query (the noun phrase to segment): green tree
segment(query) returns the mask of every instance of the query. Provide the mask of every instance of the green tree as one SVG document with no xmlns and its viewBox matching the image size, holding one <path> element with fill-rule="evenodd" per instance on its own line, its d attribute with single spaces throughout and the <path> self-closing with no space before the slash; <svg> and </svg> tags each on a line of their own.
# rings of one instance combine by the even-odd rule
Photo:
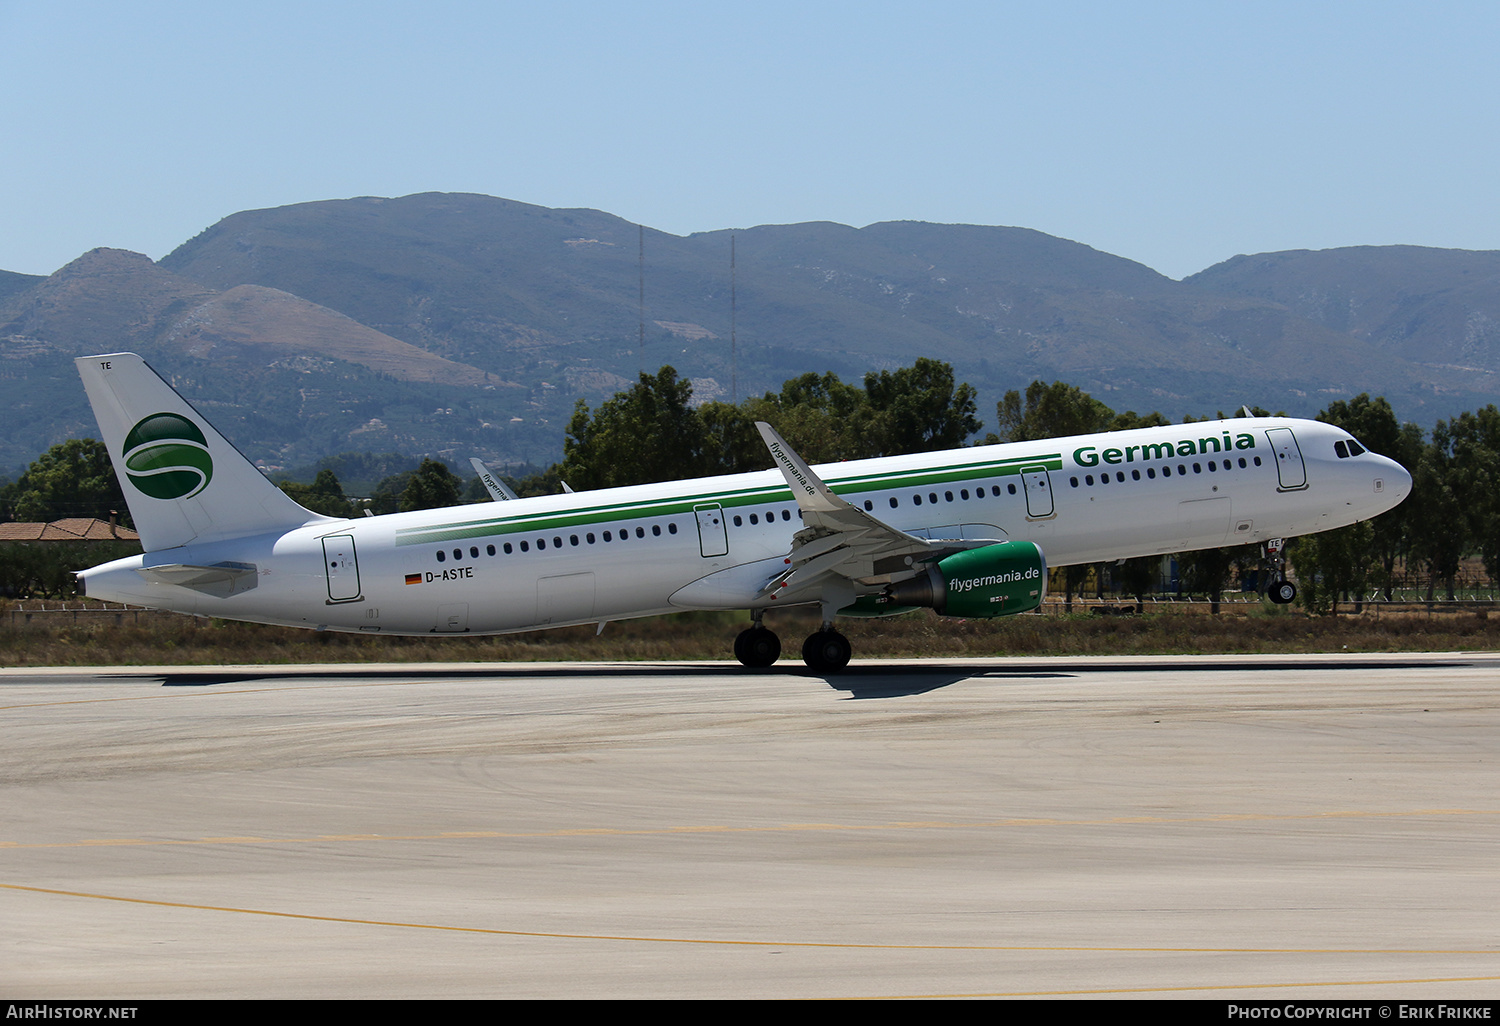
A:
<svg viewBox="0 0 1500 1026">
<path fill-rule="evenodd" d="M 1465 412 L 1449 423 L 1453 449 L 1454 486 L 1465 515 L 1468 532 L 1484 562 L 1487 574 L 1492 582 L 1500 578 L 1500 411 L 1492 404 L 1476 412 Z"/>
<path fill-rule="evenodd" d="M 14 542 L 0 543 L 0 596 L 23 599 L 38 598 L 72 598 L 78 594 L 75 574 L 78 570 L 141 552 L 141 545 L 136 542 L 117 541 L 103 542 L 60 541 L 56 542 Z"/>
<path fill-rule="evenodd" d="M 427 457 L 415 472 L 401 494 L 398 506 L 401 512 L 459 505 L 463 481 L 441 462 Z"/>
<path fill-rule="evenodd" d="M 39 457 L 9 489 L 9 514 L 19 522 L 45 522 L 72 517 L 93 517 L 107 521 L 113 511 L 119 513 L 123 522 L 129 522 L 125 499 L 104 444 L 94 439 L 74 439 L 55 445 Z"/>
<path fill-rule="evenodd" d="M 700 426 L 699 458 L 702 475 L 738 473 L 764 469 L 766 449 L 752 418 L 747 412 L 748 403 L 737 406 L 721 402 L 710 402 L 702 405 L 696 411 Z"/>
<path fill-rule="evenodd" d="M 520 477 L 506 475 L 501 479 L 514 491 L 518 498 L 526 498 L 544 495 L 554 495 L 564 492 L 561 471 L 561 464 L 554 464 L 544 470 L 528 465 L 525 469 L 532 471 Z"/>
<path fill-rule="evenodd" d="M 1289 555 L 1299 583 L 1298 598 L 1308 611 L 1318 615 L 1337 614 L 1340 597 L 1359 602 L 1369 586 L 1378 566 L 1372 545 L 1374 530 L 1371 522 L 1365 521 L 1342 528 L 1298 538 Z"/>
<path fill-rule="evenodd" d="M 561 476 L 577 489 L 591 489 L 656 481 L 680 480 L 704 474 L 702 422 L 691 405 L 692 388 L 689 379 L 679 379 L 674 368 L 664 365 L 655 376 L 642 372 L 638 383 L 601 404 L 592 415 L 583 399 L 577 403 L 566 434 Z"/>
<path fill-rule="evenodd" d="M 809 372 L 797 378 L 787 380 L 779 393 L 767 393 L 765 397 L 783 411 L 804 408 L 848 420 L 856 420 L 863 416 L 868 403 L 868 395 L 857 386 L 843 382 L 835 373 L 827 372 L 821 375 Z"/>
<path fill-rule="evenodd" d="M 983 425 L 974 416 L 977 409 L 975 391 L 968 383 L 956 385 L 950 364 L 923 357 L 908 368 L 867 374 L 864 379 L 870 422 L 868 433 L 871 455 L 893 455 L 932 451 L 959 447 Z"/>
<path fill-rule="evenodd" d="M 841 381 L 835 373 L 808 373 L 785 382 L 780 392 L 750 399 L 741 405 L 746 420 L 769 422 L 804 459 L 811 463 L 828 463 L 871 456 L 877 451 L 869 436 L 870 416 L 868 397 L 861 388 Z M 753 439 L 750 468 L 764 469 L 764 447 L 757 433 Z"/>
<path fill-rule="evenodd" d="M 1144 595 L 1155 588 L 1160 575 L 1161 556 L 1147 556 L 1126 559 L 1120 562 L 1116 570 L 1115 576 L 1124 594 L 1135 597 L 1137 613 L 1143 612 Z"/>
<path fill-rule="evenodd" d="M 769 422 L 805 460 L 819 463 L 958 446 L 981 425 L 974 419 L 975 393 L 971 385 L 955 383 L 950 365 L 921 357 L 912 367 L 866 375 L 864 389 L 842 382 L 834 373 L 808 374 L 786 381 L 781 390 L 735 405 L 713 402 L 693 407 L 691 384 L 666 365 L 655 375 L 642 374 L 638 383 L 592 410 L 580 400 L 568 425 L 561 476 L 577 488 L 596 488 L 765 469 L 768 459 L 754 422 Z"/>
<path fill-rule="evenodd" d="M 1414 424 L 1400 424 L 1385 397 L 1372 398 L 1365 393 L 1351 400 L 1335 402 L 1317 416 L 1318 420 L 1338 426 L 1349 432 L 1371 451 L 1392 459 L 1414 472 L 1423 450 L 1423 432 Z M 1374 519 L 1369 539 L 1370 552 L 1378 566 L 1370 582 L 1383 590 L 1387 600 L 1391 600 L 1397 562 L 1408 552 L 1414 513 L 1419 507 L 1415 497 Z"/>
<path fill-rule="evenodd" d="M 1467 519 L 1459 486 L 1461 475 L 1456 469 L 1452 434 L 1446 421 L 1439 421 L 1412 470 L 1413 482 L 1412 495 L 1408 502 L 1417 506 L 1422 514 L 1411 517 L 1410 554 L 1422 564 L 1428 575 L 1427 599 L 1433 600 L 1438 580 L 1445 581 L 1447 597 L 1451 600 L 1455 597 L 1456 579 L 1462 558 L 1470 543 Z"/>
<path fill-rule="evenodd" d="M 1171 424 L 1170 420 L 1159 412 L 1155 411 L 1149 414 L 1143 415 L 1138 414 L 1133 411 L 1127 411 L 1115 416 L 1105 430 L 1116 431 L 1150 427 L 1167 426 Z"/>
<path fill-rule="evenodd" d="M 1178 554 L 1178 563 L 1182 581 L 1189 592 L 1207 594 L 1210 601 L 1210 613 L 1219 613 L 1224 586 L 1229 577 L 1233 561 L 1232 551 L 1221 547 Z"/>
<path fill-rule="evenodd" d="M 1108 430 L 1115 419 L 1114 411 L 1078 388 L 1059 381 L 1047 384 L 1035 379 L 1027 388 L 1024 395 L 1015 390 L 1008 391 L 997 405 L 997 434 L 991 434 L 986 441 L 999 442 L 1016 442 L 1089 433 Z"/>
<path fill-rule="evenodd" d="M 325 468 L 319 471 L 312 485 L 306 485 L 290 482 L 281 483 L 280 488 L 303 507 L 314 512 L 337 517 L 350 517 L 353 511 L 352 505 L 333 471 Z"/>
<path fill-rule="evenodd" d="M 1071 613 L 1073 609 L 1073 601 L 1075 593 L 1081 595 L 1084 589 L 1094 575 L 1096 565 L 1089 563 L 1072 564 L 1061 568 L 1064 592 L 1064 613 Z"/>
<path fill-rule="evenodd" d="M 400 507 L 401 497 L 415 475 L 415 469 L 390 475 L 380 480 L 373 490 L 368 508 L 376 515 L 397 512 Z"/>
</svg>

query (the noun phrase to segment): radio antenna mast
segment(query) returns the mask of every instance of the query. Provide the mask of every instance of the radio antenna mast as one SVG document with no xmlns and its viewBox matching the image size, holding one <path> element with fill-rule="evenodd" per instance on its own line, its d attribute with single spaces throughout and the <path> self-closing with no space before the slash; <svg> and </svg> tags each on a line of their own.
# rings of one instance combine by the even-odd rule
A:
<svg viewBox="0 0 1500 1026">
<path fill-rule="evenodd" d="M 644 346 L 644 229 L 643 225 L 638 224 L 638 259 L 639 281 L 639 323 L 638 344 L 640 371 L 645 373 Z"/>
<path fill-rule="evenodd" d="M 731 235 L 731 403 L 737 405 L 737 354 L 736 337 L 737 315 L 736 273 L 735 250 L 735 234 L 732 230 Z"/>
</svg>

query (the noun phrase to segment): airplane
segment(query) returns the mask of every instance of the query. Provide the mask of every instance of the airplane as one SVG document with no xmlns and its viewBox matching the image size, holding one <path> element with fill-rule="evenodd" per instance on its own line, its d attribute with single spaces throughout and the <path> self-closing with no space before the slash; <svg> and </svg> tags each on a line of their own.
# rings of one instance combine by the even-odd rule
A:
<svg viewBox="0 0 1500 1026">
<path fill-rule="evenodd" d="M 752 622 L 734 641 L 734 656 L 747 667 L 768 668 L 781 656 L 781 640 L 762 623 L 766 609 L 816 604 L 822 624 L 803 644 L 802 660 L 816 672 L 838 672 L 851 660 L 851 644 L 833 625 L 837 615 L 886 615 L 926 606 L 947 617 L 985 618 L 1034 611 L 1045 597 L 1048 567 L 1268 541 L 1342 527 L 1392 509 L 1411 492 L 1411 474 L 1331 424 L 1286 418 L 1243 418 L 974 447 L 808 466 L 768 424 L 759 424 L 774 470 L 347 519 L 308 512 L 273 484 L 136 354 L 116 352 L 75 361 L 134 518 L 145 552 L 78 572 L 87 596 L 218 618 L 345 632 L 398 635 L 498 634 L 626 619 L 691 610 L 747 610 Z M 1269 595 L 1290 602 L 1296 588 L 1279 573 Z"/>
</svg>

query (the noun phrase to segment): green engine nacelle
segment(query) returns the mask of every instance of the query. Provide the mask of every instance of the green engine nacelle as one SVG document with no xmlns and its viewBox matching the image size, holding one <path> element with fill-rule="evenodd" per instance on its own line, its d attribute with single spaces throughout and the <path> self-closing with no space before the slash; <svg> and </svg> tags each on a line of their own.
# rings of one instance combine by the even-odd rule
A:
<svg viewBox="0 0 1500 1026">
<path fill-rule="evenodd" d="M 1047 571 L 1045 557 L 1037 544 L 1023 541 L 1009 541 L 961 552 L 948 556 L 915 578 L 891 585 L 881 597 L 885 603 L 900 606 L 929 606 L 943 616 L 983 618 L 1027 612 L 1040 606 L 1047 589 Z"/>
</svg>

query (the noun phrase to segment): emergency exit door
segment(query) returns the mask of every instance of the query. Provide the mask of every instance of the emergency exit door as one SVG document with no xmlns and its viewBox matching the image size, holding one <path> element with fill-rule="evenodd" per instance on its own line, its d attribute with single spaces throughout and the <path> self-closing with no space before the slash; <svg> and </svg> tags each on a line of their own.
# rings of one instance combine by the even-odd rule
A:
<svg viewBox="0 0 1500 1026">
<path fill-rule="evenodd" d="M 1055 512 L 1049 472 L 1045 467 L 1024 467 L 1020 470 L 1024 485 L 1028 519 L 1040 519 L 1052 517 Z"/>
<path fill-rule="evenodd" d="M 700 552 L 703 557 L 721 556 L 728 553 L 727 531 L 725 526 L 723 510 L 718 503 L 694 505 L 694 509 L 700 540 Z"/>
</svg>

